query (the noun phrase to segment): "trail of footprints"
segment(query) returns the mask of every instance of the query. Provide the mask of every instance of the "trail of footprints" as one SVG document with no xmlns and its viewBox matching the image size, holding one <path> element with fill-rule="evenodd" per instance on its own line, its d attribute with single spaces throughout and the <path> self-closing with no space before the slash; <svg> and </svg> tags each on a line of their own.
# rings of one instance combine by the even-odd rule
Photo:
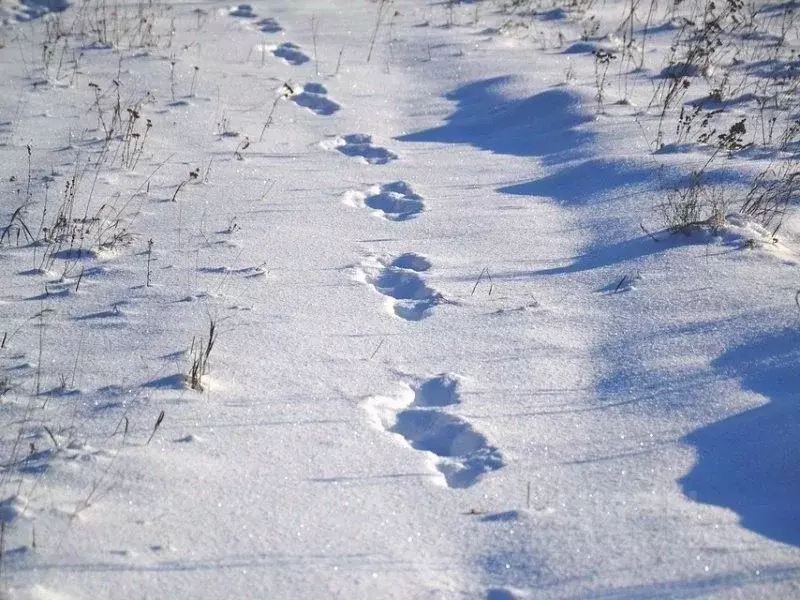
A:
<svg viewBox="0 0 800 600">
<path fill-rule="evenodd" d="M 310 57 L 301 50 L 300 46 L 292 42 L 285 42 L 272 47 L 271 52 L 276 58 L 280 58 L 288 64 L 298 66 L 306 63 L 310 61 Z M 249 20 L 258 18 L 251 4 L 240 4 L 228 9 L 229 16 L 239 19 Z M 283 31 L 283 27 L 273 18 L 265 18 L 256 22 L 255 25 L 262 33 L 269 34 L 274 34 Z"/>
<path fill-rule="evenodd" d="M 229 16 L 241 19 L 256 19 L 257 16 L 251 4 L 244 3 L 231 7 L 228 11 Z M 258 21 L 256 25 L 261 32 L 271 34 L 280 32 L 284 30 L 274 18 L 265 18 Z"/>
<path fill-rule="evenodd" d="M 446 407 L 461 405 L 459 377 L 451 374 L 442 374 L 414 386 L 408 386 L 408 391 L 398 397 L 370 397 L 364 405 L 376 425 L 389 433 L 398 435 L 412 448 L 425 454 L 449 488 L 465 488 L 474 485 L 483 474 L 504 467 L 503 454 L 467 421 L 447 411 Z M 445 300 L 441 294 L 426 284 L 421 274 L 433 267 L 429 259 L 419 254 L 408 252 L 391 258 L 367 259 L 357 273 L 357 279 L 370 285 L 389 300 L 392 312 L 397 316 L 408 321 L 418 321 L 431 315 L 432 308 Z"/>
<path fill-rule="evenodd" d="M 408 390 L 398 397 L 370 397 L 364 404 L 375 425 L 388 433 L 399 437 L 404 443 L 427 457 L 432 466 L 449 488 L 464 488 L 474 485 L 484 474 L 504 467 L 503 454 L 467 421 L 450 412 L 461 403 L 460 380 L 456 375 L 445 373 L 412 385 L 405 384 Z M 390 314 L 410 322 L 420 321 L 432 315 L 433 309 L 445 301 L 443 295 L 426 283 L 425 274 L 433 267 L 429 259 L 415 252 L 407 252 L 393 257 L 367 257 L 356 271 L 356 279 L 368 285 L 386 298 Z M 342 202 L 349 206 L 370 210 L 376 216 L 390 222 L 404 222 L 416 218 L 427 209 L 425 200 L 405 180 L 374 185 L 363 191 L 351 190 L 343 195 Z M 399 159 L 398 155 L 386 148 L 374 144 L 371 136 L 363 133 L 353 133 L 324 140 L 319 144 L 324 150 L 335 151 L 369 165 L 384 165 Z M 294 90 L 289 99 L 297 105 L 321 116 L 330 116 L 342 109 L 340 105 L 330 98 L 324 84 L 310 82 Z M 252 19 L 261 32 L 270 35 L 284 30 L 274 18 L 258 19 L 250 4 L 241 4 L 229 9 L 230 16 L 242 19 Z M 271 54 L 292 66 L 299 66 L 309 62 L 310 58 L 296 43 L 284 42 L 271 47 Z M 248 271 L 244 276 L 254 276 Z"/>
<path fill-rule="evenodd" d="M 318 115 L 329 116 L 340 110 L 341 106 L 327 96 L 327 90 L 321 83 L 308 83 L 288 97 L 299 106 L 306 108 Z M 266 46 L 274 56 L 293 66 L 299 66 L 309 62 L 311 57 L 304 53 L 299 45 L 289 41 L 272 46 Z M 257 19 L 257 15 L 250 4 L 239 4 L 229 9 L 228 14 L 233 17 L 246 20 Z M 255 25 L 262 33 L 269 34 L 280 33 L 284 29 L 275 18 L 265 18 L 257 21 Z"/>
<path fill-rule="evenodd" d="M 449 408 L 461 404 L 459 389 L 460 381 L 457 376 L 445 373 L 412 386 L 398 397 L 371 397 L 363 403 L 375 425 L 388 433 L 398 436 L 411 448 L 424 454 L 449 488 L 466 488 L 476 484 L 484 474 L 501 468 L 505 465 L 502 453 L 466 420 L 450 412 Z M 402 319 L 413 322 L 431 316 L 434 307 L 446 301 L 443 295 L 427 284 L 424 274 L 432 268 L 432 262 L 426 257 L 413 251 L 397 255 L 379 258 L 367 257 L 356 271 L 356 279 L 370 286 L 387 299 L 390 312 Z M 350 206 L 370 209 L 375 215 L 392 222 L 407 221 L 420 215 L 427 208 L 424 199 L 404 180 L 371 186 L 366 191 L 350 190 L 343 195 L 342 202 Z M 322 143 L 324 148 L 360 158 L 369 164 L 383 164 L 398 157 L 386 149 L 373 146 L 371 136 L 354 134 Z"/>
</svg>

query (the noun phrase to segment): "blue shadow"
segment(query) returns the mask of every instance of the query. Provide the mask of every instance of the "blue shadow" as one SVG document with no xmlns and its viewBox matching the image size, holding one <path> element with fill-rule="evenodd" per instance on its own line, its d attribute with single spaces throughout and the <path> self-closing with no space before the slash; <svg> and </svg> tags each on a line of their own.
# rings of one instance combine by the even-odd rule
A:
<svg viewBox="0 0 800 600">
<path fill-rule="evenodd" d="M 592 121 L 592 117 L 583 110 L 581 96 L 565 88 L 550 89 L 527 98 L 515 99 L 502 95 L 501 90 L 511 79 L 508 75 L 470 83 L 449 93 L 445 97 L 457 104 L 455 112 L 446 119 L 447 124 L 395 138 L 405 142 L 433 142 L 455 144 L 466 144 L 495 153 L 506 155 L 539 157 L 550 164 L 585 156 L 587 146 L 594 138 L 593 133 L 579 129 L 581 125 Z"/>
<path fill-rule="evenodd" d="M 594 158 L 566 166 L 543 178 L 499 188 L 499 192 L 508 194 L 551 198 L 560 203 L 572 205 L 585 205 L 591 202 L 608 202 L 641 193 L 641 189 L 658 185 L 676 187 L 688 184 L 688 178 L 673 167 L 668 166 L 659 173 L 659 169 L 650 165 L 622 159 Z M 613 265 L 668 251 L 679 247 L 707 244 L 714 240 L 714 233 L 705 229 L 695 229 L 687 234 L 664 230 L 610 244 L 599 241 L 591 246 L 585 254 L 573 258 L 569 265 L 534 271 L 530 275 L 548 275 L 580 272 Z M 730 169 L 723 168 L 707 172 L 703 179 L 704 184 L 740 183 L 745 181 L 745 176 Z"/>
<path fill-rule="evenodd" d="M 655 254 L 662 253 L 675 248 L 696 245 L 708 244 L 713 236 L 709 232 L 697 230 L 690 235 L 662 230 L 650 236 L 644 235 L 625 241 L 596 248 L 585 254 L 574 258 L 570 265 L 539 270 L 531 273 L 533 275 L 553 275 L 580 272 L 614 265 L 631 261 Z"/>
<path fill-rule="evenodd" d="M 702 428 L 685 437 L 683 441 L 695 447 L 698 455 L 696 464 L 688 474 L 679 480 L 683 492 L 697 501 L 734 510 L 740 517 L 742 526 L 769 538 L 800 547 L 800 329 L 789 328 L 729 351 L 712 364 L 723 375 L 741 378 L 742 386 L 770 398 L 769 403 Z"/>
<path fill-rule="evenodd" d="M 581 205 L 586 204 L 591 200 L 603 195 L 609 190 L 651 182 L 656 178 L 656 169 L 652 166 L 637 164 L 621 160 L 612 160 L 599 158 L 586 160 L 563 168 L 545 177 L 521 183 L 499 188 L 498 192 L 513 195 L 538 196 L 552 198 L 561 203 Z"/>
</svg>

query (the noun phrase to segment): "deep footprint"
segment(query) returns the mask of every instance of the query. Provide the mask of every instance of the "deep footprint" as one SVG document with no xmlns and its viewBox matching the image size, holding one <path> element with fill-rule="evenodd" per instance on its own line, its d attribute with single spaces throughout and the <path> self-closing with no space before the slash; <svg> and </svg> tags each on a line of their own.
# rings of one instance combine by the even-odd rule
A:
<svg viewBox="0 0 800 600">
<path fill-rule="evenodd" d="M 299 46 L 291 42 L 286 42 L 280 44 L 272 51 L 273 55 L 294 66 L 302 65 L 311 59 L 301 51 Z"/>
<path fill-rule="evenodd" d="M 322 84 L 316 83 L 307 83 L 303 88 L 301 92 L 292 96 L 290 99 L 298 105 L 308 109 L 318 115 L 325 116 L 331 115 L 340 110 L 341 106 L 327 97 L 327 90 Z"/>
<path fill-rule="evenodd" d="M 337 137 L 333 139 L 322 142 L 322 147 L 330 150 L 334 149 L 348 156 L 355 157 L 369 164 L 385 164 L 398 158 L 396 154 L 385 148 L 372 145 L 372 140 L 371 136 L 364 134 L 352 134 L 342 137 Z"/>
<path fill-rule="evenodd" d="M 283 30 L 279 23 L 273 18 L 266 18 L 256 23 L 262 33 L 277 33 Z"/>
<path fill-rule="evenodd" d="M 418 273 L 430 268 L 430 263 L 424 257 L 410 253 L 399 256 L 392 261 L 381 261 L 377 267 L 368 265 L 363 269 L 363 280 L 371 285 L 381 294 L 393 299 L 393 311 L 399 317 L 407 320 L 418 321 L 430 315 L 431 309 L 442 302 L 443 298 L 441 294 L 428 286 Z"/>
<path fill-rule="evenodd" d="M 410 409 L 399 412 L 395 425 L 389 430 L 403 436 L 414 449 L 431 452 L 441 459 L 437 467 L 443 474 L 450 488 L 466 488 L 474 484 L 485 472 L 496 470 L 504 466 L 502 455 L 496 447 L 491 446 L 483 435 L 475 431 L 469 423 L 455 416 L 435 410 Z"/>
<path fill-rule="evenodd" d="M 458 378 L 450 374 L 443 374 L 426 381 L 412 389 L 414 399 L 402 409 L 396 401 L 378 398 L 370 399 L 366 406 L 385 430 L 402 436 L 411 447 L 417 450 L 431 453 L 436 456 L 436 468 L 443 475 L 448 486 L 452 488 L 464 488 L 472 486 L 486 473 L 502 468 L 505 463 L 500 451 L 489 443 L 486 436 L 476 431 L 466 420 L 437 409 L 460 403 Z"/>
<path fill-rule="evenodd" d="M 247 4 L 241 4 L 231 8 L 229 11 L 229 15 L 233 17 L 244 18 L 255 18 L 256 16 L 251 5 Z"/>
<path fill-rule="evenodd" d="M 426 381 L 414 389 L 414 399 L 411 406 L 419 408 L 441 407 L 460 404 L 460 397 L 458 389 L 459 385 L 459 379 L 454 375 L 445 373 L 437 376 Z"/>
<path fill-rule="evenodd" d="M 387 266 L 411 270 L 418 272 L 423 272 L 429 270 L 432 266 L 430 261 L 424 256 L 414 253 L 405 253 L 400 255 L 388 262 Z"/>
<path fill-rule="evenodd" d="M 365 192 L 351 191 L 345 193 L 343 200 L 346 204 L 373 209 L 376 215 L 391 221 L 405 221 L 413 218 L 425 210 L 426 206 L 422 197 L 414 192 L 409 184 L 403 181 L 396 181 L 391 183 L 373 186 Z"/>
</svg>

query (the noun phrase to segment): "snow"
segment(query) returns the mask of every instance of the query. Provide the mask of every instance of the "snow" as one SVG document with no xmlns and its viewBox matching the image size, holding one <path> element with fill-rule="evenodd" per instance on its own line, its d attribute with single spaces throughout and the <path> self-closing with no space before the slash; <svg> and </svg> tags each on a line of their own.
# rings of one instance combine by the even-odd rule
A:
<svg viewBox="0 0 800 600">
<path fill-rule="evenodd" d="M 706 106 L 710 125 L 676 129 L 679 111 L 710 97 L 724 70 L 733 81 L 744 67 L 720 50 L 713 65 L 689 74 L 684 56 L 665 62 L 679 29 L 677 16 L 638 8 L 629 60 L 625 56 L 625 1 L 595 6 L 522 3 L 341 0 L 198 5 L 188 3 L 109 6 L 91 1 L 84 5 L 2 3 L 0 35 L 0 263 L 2 459 L 0 585 L 10 598 L 487 598 L 794 597 L 800 582 L 800 485 L 798 457 L 798 220 L 792 195 L 786 215 L 761 221 L 741 208 L 758 174 L 796 164 L 798 141 L 770 145 L 757 103 L 768 87 L 746 88 L 753 73 L 797 83 L 795 24 L 772 60 L 754 61 L 742 89 Z M 700 207 L 682 228 L 664 223 L 701 170 Z M 688 75 L 693 83 L 663 117 L 652 101 L 661 84 Z M 773 111 L 777 133 L 797 115 L 788 92 L 786 109 Z M 602 51 L 615 53 L 599 95 Z M 745 116 L 748 127 L 740 145 L 733 125 Z M 764 36 L 745 37 L 750 59 Z"/>
</svg>

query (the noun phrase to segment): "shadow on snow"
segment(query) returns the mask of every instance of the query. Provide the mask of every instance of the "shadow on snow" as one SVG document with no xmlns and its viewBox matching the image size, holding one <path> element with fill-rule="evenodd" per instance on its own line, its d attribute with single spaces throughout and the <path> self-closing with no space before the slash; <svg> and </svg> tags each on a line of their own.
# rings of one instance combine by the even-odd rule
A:
<svg viewBox="0 0 800 600">
<path fill-rule="evenodd" d="M 586 204 L 591 200 L 604 195 L 606 191 L 652 182 L 656 171 L 652 166 L 638 165 L 621 160 L 591 159 L 564 167 L 542 178 L 499 188 L 499 192 L 514 195 L 549 197 L 566 204 Z"/>
<path fill-rule="evenodd" d="M 584 147 L 593 139 L 593 134 L 580 129 L 581 125 L 592 121 L 592 117 L 582 110 L 583 99 L 577 94 L 566 89 L 550 89 L 526 98 L 509 98 L 499 91 L 512 77 L 504 76 L 470 83 L 447 94 L 446 98 L 457 104 L 455 112 L 447 118 L 444 125 L 398 137 L 401 142 L 433 142 L 471 145 L 497 154 L 541 157 L 547 164 L 580 157 Z"/>
<path fill-rule="evenodd" d="M 712 364 L 722 374 L 741 378 L 742 386 L 770 398 L 769 403 L 704 427 L 685 437 L 684 441 L 697 449 L 697 462 L 691 471 L 679 481 L 684 493 L 701 502 L 731 509 L 740 516 L 742 526 L 766 537 L 800 547 L 800 477 L 797 470 L 800 461 L 800 331 L 790 328 L 727 352 Z"/>
</svg>

